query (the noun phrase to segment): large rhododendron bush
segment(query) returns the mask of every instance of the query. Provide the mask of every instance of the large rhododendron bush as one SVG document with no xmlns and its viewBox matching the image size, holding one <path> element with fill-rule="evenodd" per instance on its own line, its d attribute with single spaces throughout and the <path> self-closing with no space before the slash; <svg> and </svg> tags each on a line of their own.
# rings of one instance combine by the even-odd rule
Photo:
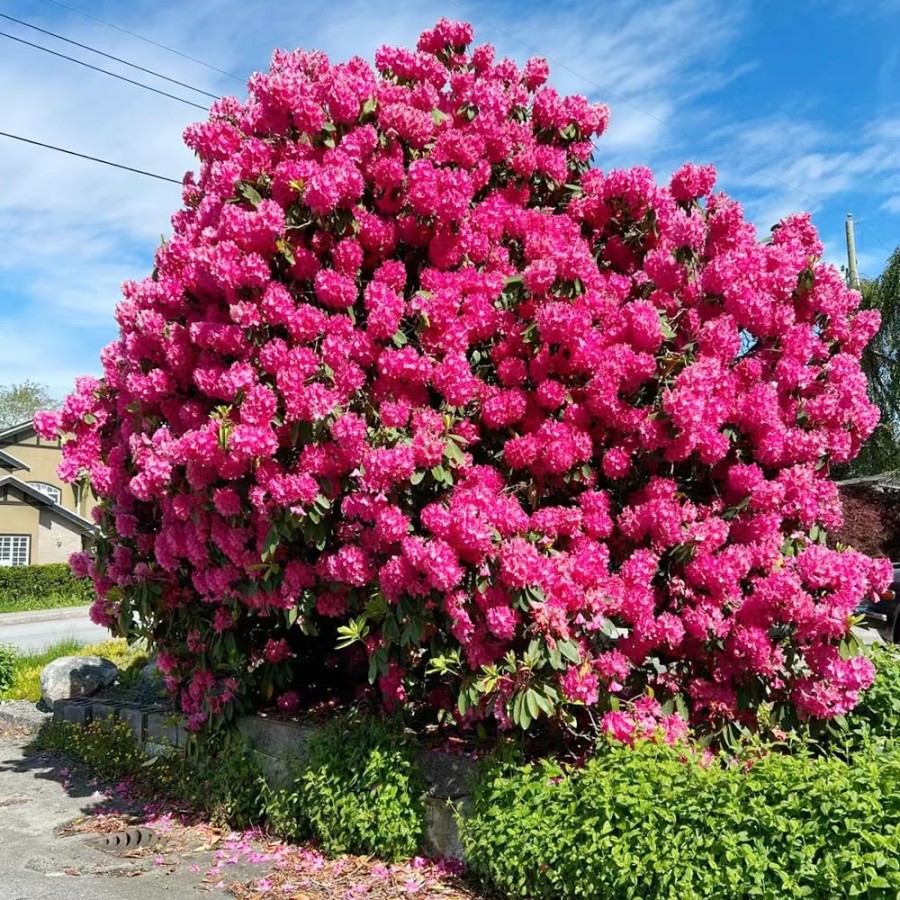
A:
<svg viewBox="0 0 900 900">
<path fill-rule="evenodd" d="M 712 168 L 686 165 L 663 187 L 645 167 L 607 172 L 592 166 L 593 140 L 607 125 L 608 109 L 548 88 L 546 62 L 497 60 L 490 45 L 473 47 L 471 26 L 442 20 L 411 50 L 383 48 L 374 60 L 333 64 L 320 52 L 276 52 L 269 72 L 251 77 L 247 102 L 225 97 L 185 138 L 200 160 L 150 278 L 126 285 L 116 314 L 121 336 L 103 352 L 103 379 L 82 378 L 60 412 L 37 417 L 41 434 L 66 436 L 63 477 L 90 479 L 102 534 L 91 554 L 73 561 L 97 583 L 93 620 L 153 642 L 161 669 L 194 728 L 251 702 L 296 706 L 378 693 L 387 705 L 415 704 L 468 724 L 485 718 L 521 728 L 543 720 L 596 723 L 622 738 L 662 726 L 671 737 L 694 725 L 752 724 L 759 708 L 796 718 L 831 718 L 852 708 L 874 671 L 846 642 L 854 605 L 886 579 L 882 563 L 824 546 L 842 513 L 828 466 L 852 459 L 877 422 L 858 359 L 879 323 L 828 264 L 807 215 L 785 219 L 762 244 L 735 201 L 715 191 Z"/>
</svg>

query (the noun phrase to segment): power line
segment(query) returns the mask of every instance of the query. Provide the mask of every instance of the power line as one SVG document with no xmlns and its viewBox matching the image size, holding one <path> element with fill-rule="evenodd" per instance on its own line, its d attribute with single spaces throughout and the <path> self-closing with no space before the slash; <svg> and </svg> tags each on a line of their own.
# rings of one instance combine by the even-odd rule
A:
<svg viewBox="0 0 900 900">
<path fill-rule="evenodd" d="M 59 152 L 76 157 L 145 176 L 182 186 L 183 182 L 150 172 L 100 158 L 95 157 L 45 143 L 18 135 L 0 131 L 0 136 Z"/>
<path fill-rule="evenodd" d="M 219 99 L 218 95 L 209 92 L 113 55 L 45 29 L 6 14 L 0 13 L 0 17 L 12 22 L 86 50 L 184 88 L 197 92 L 213 99 Z"/>
<path fill-rule="evenodd" d="M 198 109 L 209 112 L 208 108 L 179 96 L 166 92 L 110 71 L 90 64 L 74 57 L 69 56 L 4 32 L 0 30 L 0 36 L 43 51 L 55 56 L 78 64 L 87 68 L 142 88 L 146 90 L 175 100 Z"/>
<path fill-rule="evenodd" d="M 889 252 L 893 252 L 893 249 L 883 240 L 866 224 L 865 220 L 857 220 L 857 223 L 879 244 Z"/>
<path fill-rule="evenodd" d="M 80 9 L 57 0 L 47 0 L 50 2 L 111 28 L 195 63 L 221 74 L 244 83 L 246 79 L 227 71 L 216 67 L 202 60 L 160 43 L 125 28 L 86 12 Z"/>
</svg>

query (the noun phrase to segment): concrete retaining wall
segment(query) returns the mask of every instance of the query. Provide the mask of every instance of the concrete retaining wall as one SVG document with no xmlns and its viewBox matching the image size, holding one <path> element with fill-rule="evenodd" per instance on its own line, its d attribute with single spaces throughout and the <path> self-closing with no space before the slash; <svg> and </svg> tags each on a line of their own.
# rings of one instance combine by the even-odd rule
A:
<svg viewBox="0 0 900 900">
<path fill-rule="evenodd" d="M 462 857 L 456 814 L 465 812 L 473 787 L 476 765 L 471 759 L 434 750 L 422 750 L 421 761 L 427 787 L 425 799 L 428 850 L 443 856 L 458 859 Z M 85 698 L 54 703 L 53 720 L 84 724 L 112 716 L 126 723 L 147 752 L 152 754 L 178 752 L 186 746 L 189 736 L 181 719 L 162 708 L 154 706 L 142 707 L 110 700 Z M 253 751 L 270 786 L 276 788 L 286 786 L 292 765 L 303 759 L 308 739 L 314 730 L 311 726 L 254 715 L 241 718 L 237 727 Z"/>
</svg>

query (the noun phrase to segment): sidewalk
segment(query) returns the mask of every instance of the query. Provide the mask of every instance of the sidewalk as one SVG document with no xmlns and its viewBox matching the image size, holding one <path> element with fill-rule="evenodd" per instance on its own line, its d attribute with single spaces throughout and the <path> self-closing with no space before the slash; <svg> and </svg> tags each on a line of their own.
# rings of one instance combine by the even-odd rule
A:
<svg viewBox="0 0 900 900">
<path fill-rule="evenodd" d="M 7 626 L 72 618 L 84 618 L 88 616 L 90 605 L 75 606 L 0 614 L 0 629 Z"/>
<path fill-rule="evenodd" d="M 217 896 L 233 896 L 227 886 L 257 879 L 274 865 L 270 858 L 258 853 L 245 836 L 203 826 L 180 825 L 176 817 L 160 816 L 147 820 L 147 810 L 127 799 L 129 793 L 117 787 L 101 794 L 97 783 L 55 754 L 36 754 L 27 748 L 39 717 L 35 713 L 29 727 L 18 728 L 9 724 L 10 716 L 0 715 L 0 896 L 5 900 L 157 900 L 162 897 L 188 898 L 212 892 Z M 127 814 L 132 825 L 148 825 L 158 841 L 150 847 L 118 856 L 95 847 L 100 832 L 119 832 L 126 826 L 121 814 Z"/>
</svg>

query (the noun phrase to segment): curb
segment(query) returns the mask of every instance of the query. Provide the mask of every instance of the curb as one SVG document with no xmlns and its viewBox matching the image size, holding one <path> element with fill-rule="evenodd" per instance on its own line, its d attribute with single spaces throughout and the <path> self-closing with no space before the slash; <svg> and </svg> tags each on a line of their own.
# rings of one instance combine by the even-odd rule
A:
<svg viewBox="0 0 900 900">
<path fill-rule="evenodd" d="M 35 709 L 28 713 L 19 712 L 0 703 L 0 723 L 25 731 L 30 734 L 34 734 L 38 732 L 44 722 L 53 717 L 50 713 L 43 713 Z"/>
<path fill-rule="evenodd" d="M 82 618 L 87 617 L 91 606 L 84 606 L 66 607 L 54 609 L 28 611 L 0 614 L 0 627 L 39 622 L 61 620 L 71 618 Z"/>
</svg>

